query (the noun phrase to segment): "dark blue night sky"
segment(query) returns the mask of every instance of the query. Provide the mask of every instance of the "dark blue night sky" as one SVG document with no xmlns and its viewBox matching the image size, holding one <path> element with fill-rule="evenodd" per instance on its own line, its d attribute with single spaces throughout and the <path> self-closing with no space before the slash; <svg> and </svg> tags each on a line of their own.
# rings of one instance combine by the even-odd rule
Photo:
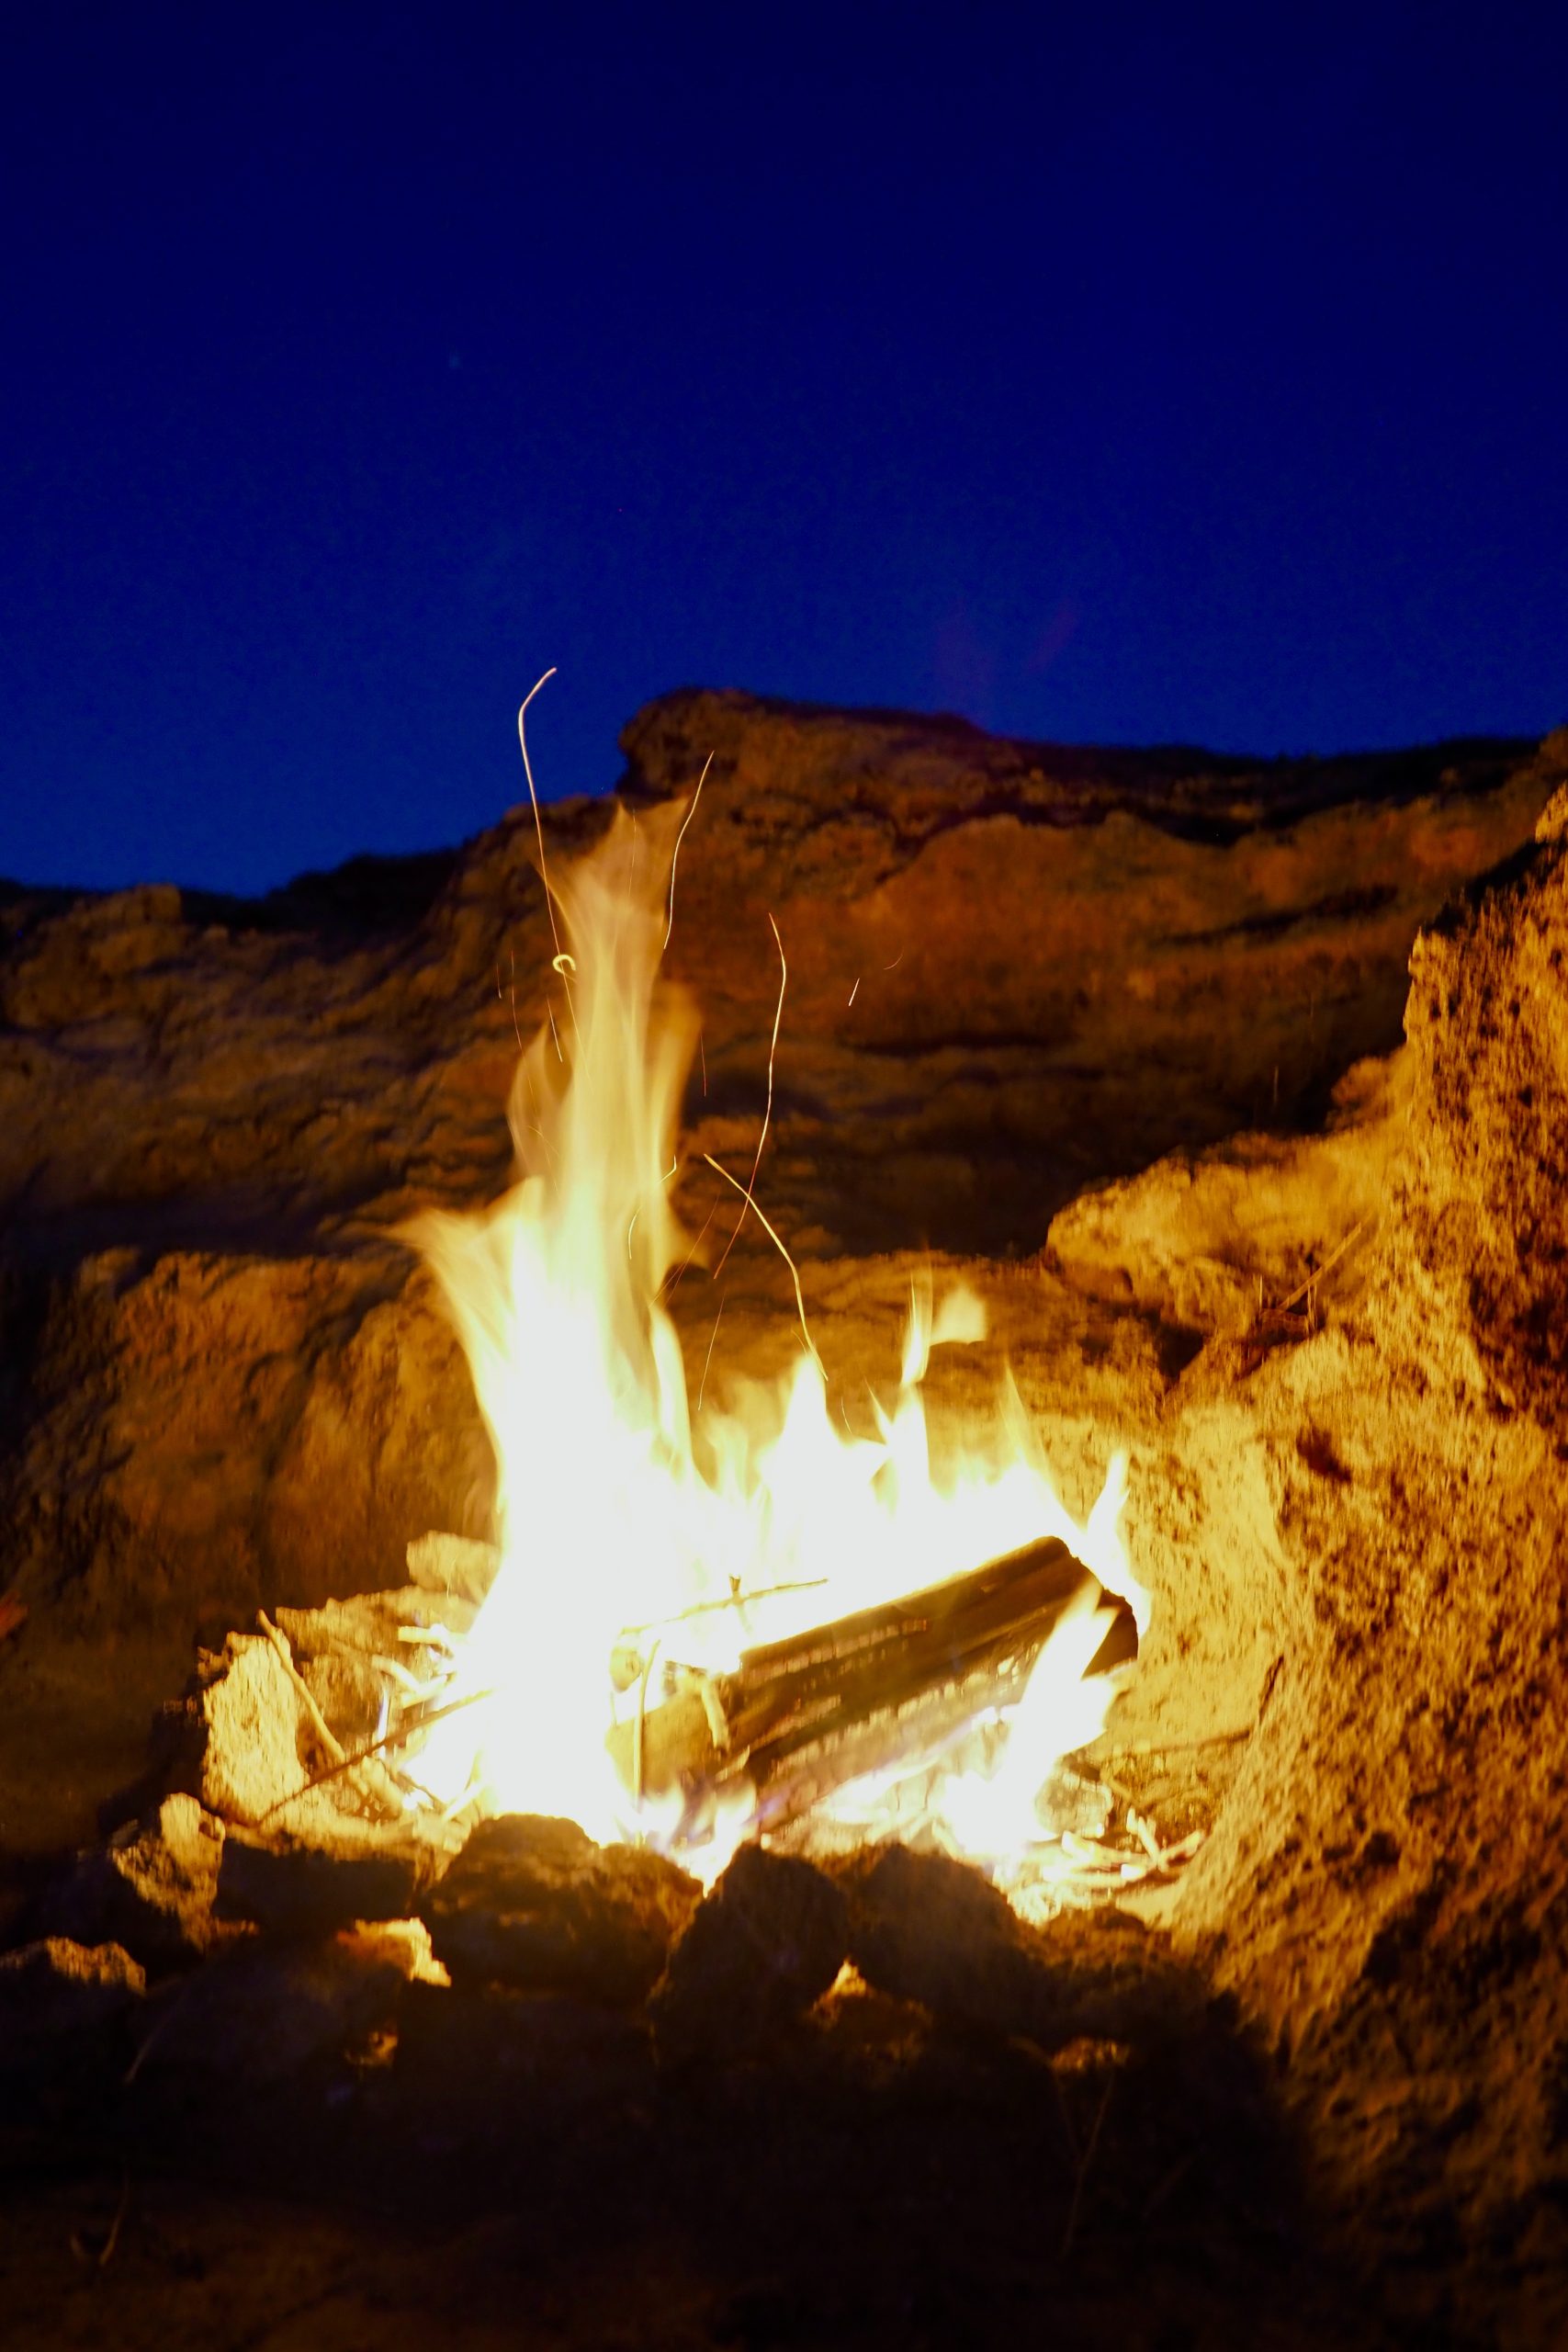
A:
<svg viewBox="0 0 1568 2352">
<path fill-rule="evenodd" d="M 1089 6 L 604 8 L 39 5 L 5 37 L 0 157 L 6 208 L 0 562 L 0 875 L 101 884 L 160 878 L 251 890 L 354 853 L 456 842 L 523 796 L 512 718 L 522 691 L 557 662 L 530 737 L 547 791 L 598 789 L 615 779 L 617 727 L 649 696 L 697 682 L 834 702 L 959 710 L 1000 730 L 1063 741 L 1180 741 L 1260 752 L 1398 744 L 1465 731 L 1539 732 L 1568 718 L 1568 26 L 1561 8 Z"/>
</svg>

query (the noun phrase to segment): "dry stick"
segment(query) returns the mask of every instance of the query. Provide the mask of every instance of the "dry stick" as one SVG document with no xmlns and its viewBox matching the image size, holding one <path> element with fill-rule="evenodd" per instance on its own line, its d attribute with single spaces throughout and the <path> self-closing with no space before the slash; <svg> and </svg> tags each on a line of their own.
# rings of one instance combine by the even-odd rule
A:
<svg viewBox="0 0 1568 2352">
<path fill-rule="evenodd" d="M 667 929 L 660 951 L 661 955 L 668 946 L 672 929 L 676 867 L 681 845 L 685 831 L 694 814 L 714 755 L 711 750 L 705 763 L 694 797 L 678 831 L 671 859 Z"/>
<path fill-rule="evenodd" d="M 515 954 L 513 949 L 511 954 L 510 1000 L 515 1036 L 520 1052 L 524 1049 L 517 1016 L 515 996 Z M 505 1001 L 502 988 L 499 967 L 499 957 L 496 958 L 496 972 L 498 1001 Z"/>
<path fill-rule="evenodd" d="M 1145 2224 L 1173 2193 L 1191 2168 L 1196 2159 L 1193 2152 L 1190 2151 L 1179 2159 L 1166 2175 L 1146 2201 L 1142 2211 L 1141 2219 Z"/>
<path fill-rule="evenodd" d="M 779 950 L 781 964 L 781 980 L 768 1058 L 767 1092 L 763 1123 L 759 1137 L 751 1176 L 744 1191 L 743 1204 L 739 1217 L 712 1277 L 717 1279 L 744 1222 L 747 1206 L 755 1206 L 752 1195 L 770 1123 L 773 1093 L 774 1064 L 787 977 L 787 967 L 776 922 L 770 910 L 768 918 Z"/>
<path fill-rule="evenodd" d="M 128 2088 L 133 2086 L 147 2057 L 184 2006 L 199 1977 L 194 1973 L 186 1977 L 177 1989 L 167 1996 L 167 2005 L 138 2047 L 122 2079 L 122 2086 Z"/>
<path fill-rule="evenodd" d="M 1321 1266 L 1316 1269 L 1288 1296 L 1276 1303 L 1271 1312 L 1285 1313 L 1311 1291 L 1346 1253 L 1371 1219 L 1371 1212 L 1358 1221 Z"/>
<path fill-rule="evenodd" d="M 335 1765 L 343 1766 L 349 1760 L 345 1751 L 328 1724 L 313 1694 L 294 1663 L 289 1647 L 279 1629 L 271 1622 L 265 1611 L 258 1611 L 258 1624 L 269 1641 L 296 1692 L 321 1743 Z"/>
<path fill-rule="evenodd" d="M 1077 2134 L 1060 2076 L 1055 2067 L 1047 2064 L 1047 2070 L 1056 2098 L 1058 2112 L 1070 2157 L 1076 2168 L 1080 2159 Z"/>
<path fill-rule="evenodd" d="M 738 1191 L 742 1192 L 750 1206 L 783 1257 L 792 1274 L 802 1331 L 807 1348 L 826 1385 L 827 1378 L 825 1368 L 807 1328 L 800 1280 L 794 1261 L 779 1235 L 746 1187 L 742 1187 L 737 1179 L 710 1155 L 705 1153 L 704 1159 Z"/>
<path fill-rule="evenodd" d="M 491 1687 L 423 1714 L 417 1723 L 400 1724 L 325 1771 L 305 1781 L 300 1788 L 277 1798 L 258 1818 L 258 1826 L 284 1807 L 324 1786 L 358 1765 L 459 1712 L 497 1695 Z"/>
</svg>

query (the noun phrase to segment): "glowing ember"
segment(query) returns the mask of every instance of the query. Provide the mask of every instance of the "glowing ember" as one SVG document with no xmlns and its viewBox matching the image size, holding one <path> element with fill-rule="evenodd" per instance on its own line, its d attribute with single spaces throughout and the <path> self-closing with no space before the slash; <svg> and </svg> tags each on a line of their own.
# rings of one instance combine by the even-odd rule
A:
<svg viewBox="0 0 1568 2352">
<path fill-rule="evenodd" d="M 502 1566 L 442 1698 L 472 1702 L 434 1724 L 414 1770 L 439 1803 L 571 1815 L 594 1837 L 657 1836 L 709 1875 L 754 1824 L 743 1781 L 722 1822 L 672 1792 L 640 1796 L 642 1724 L 658 1702 L 734 1667 L 743 1653 L 925 1588 L 1055 1534 L 1145 1623 L 1147 1600 L 1132 1579 L 1118 1532 L 1124 1468 L 1118 1459 L 1086 1527 L 1072 1522 L 1056 1498 L 1012 1385 L 954 1476 L 932 1479 L 920 1387 L 931 1348 L 984 1337 L 984 1313 L 971 1295 L 913 1294 L 899 1391 L 873 1440 L 845 1437 L 830 1424 L 822 1372 L 808 1341 L 782 1391 L 721 1411 L 710 1390 L 694 1453 L 682 1350 L 659 1293 L 685 1247 L 670 1206 L 681 1092 L 697 1035 L 688 996 L 660 978 L 681 809 L 637 824 L 622 813 L 594 855 L 552 887 L 563 930 L 560 1006 L 520 1061 L 510 1109 L 521 1181 L 485 1213 L 423 1218 L 416 1236 L 437 1272 L 463 1340 L 498 1461 Z M 953 1847 L 1005 1865 L 1043 1837 L 1035 1797 L 1056 1761 L 1099 1732 L 1114 1684 L 1084 1672 L 1105 1639 L 1111 1614 L 1086 1578 L 1005 1708 L 962 1742 L 837 1792 L 820 1809 L 866 1837 L 920 1823 Z M 630 1786 L 611 1758 L 630 1741 L 639 1761 Z"/>
</svg>

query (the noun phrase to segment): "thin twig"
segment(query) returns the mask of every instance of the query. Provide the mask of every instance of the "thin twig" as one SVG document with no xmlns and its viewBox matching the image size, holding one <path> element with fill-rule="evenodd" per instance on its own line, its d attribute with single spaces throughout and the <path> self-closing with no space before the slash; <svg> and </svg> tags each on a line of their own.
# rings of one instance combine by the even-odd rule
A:
<svg viewBox="0 0 1568 2352">
<path fill-rule="evenodd" d="M 146 2058 L 185 2005 L 193 1986 L 200 1980 L 197 1975 L 191 1975 L 167 1996 L 166 2005 L 137 2049 L 123 2078 L 123 2087 L 130 2088 L 136 2082 Z"/>
<path fill-rule="evenodd" d="M 716 1197 L 691 1249 L 670 1282 L 667 1296 L 672 1296 L 685 1272 L 695 1261 L 717 1210 Z"/>
<path fill-rule="evenodd" d="M 752 1602 L 782 1595 L 825 1588 L 829 1580 L 824 1577 L 783 1582 L 749 1589 L 738 1589 L 724 1597 L 699 1601 L 671 1616 L 622 1629 L 621 1638 L 666 1630 L 697 1616 L 735 1608 L 742 1608 Z"/>
<path fill-rule="evenodd" d="M 644 1745 L 648 1691 L 653 1666 L 660 1645 L 657 1638 L 650 1645 L 639 1682 L 637 1710 L 634 1733 L 634 1770 L 633 1791 L 634 1802 L 640 1811 L 644 1790 Z"/>
<path fill-rule="evenodd" d="M 258 1611 L 258 1624 L 269 1641 L 299 1698 L 321 1743 L 334 1764 L 343 1765 L 348 1761 L 346 1752 L 329 1724 L 308 1684 L 295 1665 L 289 1646 L 282 1634 L 263 1611 Z"/>
<path fill-rule="evenodd" d="M 468 1707 L 496 1696 L 495 1690 L 491 1688 L 473 1693 L 422 1715 L 416 1723 L 402 1723 L 321 1774 L 306 1781 L 299 1788 L 278 1798 L 259 1815 L 257 1826 L 288 1805 L 321 1788 L 352 1769 L 390 1747 L 407 1741 L 438 1723 Z"/>
<path fill-rule="evenodd" d="M 1188 2151 L 1168 2171 L 1144 2205 L 1141 2219 L 1145 2224 L 1168 2200 L 1191 2168 L 1196 2159 L 1193 2152 Z"/>
<path fill-rule="evenodd" d="M 516 1041 L 520 1052 L 524 1050 L 516 1008 L 515 985 L 515 949 L 511 951 L 510 1002 Z M 498 957 L 496 963 L 496 972 L 498 1001 L 503 1001 Z"/>
<path fill-rule="evenodd" d="M 1148 1742 L 1107 1751 L 1107 1760 L 1114 1761 L 1197 1751 L 1210 1747 L 1239 1744 L 1250 1738 L 1256 1726 L 1250 1725 L 1223 1730 L 1186 1740 Z"/>
<path fill-rule="evenodd" d="M 1285 1313 L 1308 1294 L 1346 1253 L 1372 1219 L 1370 1212 L 1354 1225 L 1323 1264 L 1312 1272 L 1297 1288 L 1286 1297 L 1275 1303 L 1270 1312 Z"/>
</svg>

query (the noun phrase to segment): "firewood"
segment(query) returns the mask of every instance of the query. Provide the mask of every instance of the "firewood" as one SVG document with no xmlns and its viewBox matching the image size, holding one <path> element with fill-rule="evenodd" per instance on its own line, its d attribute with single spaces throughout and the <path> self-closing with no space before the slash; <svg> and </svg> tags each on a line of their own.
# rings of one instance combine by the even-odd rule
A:
<svg viewBox="0 0 1568 2352">
<path fill-rule="evenodd" d="M 1071 1605 L 1100 1589 L 1091 1575 L 1059 1539 L 1046 1538 L 956 1577 L 747 1652 L 732 1673 L 692 1677 L 666 1702 L 612 1728 L 608 1745 L 618 1772 L 636 1795 L 716 1790 L 745 1774 L 757 1792 L 759 1813 L 771 1828 L 795 1817 L 826 1794 L 870 1770 L 936 1755 L 987 1710 L 1016 1702 L 1050 1632 Z M 1093 1665 L 1108 1668 L 1136 1650 L 1130 1611 L 1116 1603 L 1117 1616 Z"/>
</svg>

